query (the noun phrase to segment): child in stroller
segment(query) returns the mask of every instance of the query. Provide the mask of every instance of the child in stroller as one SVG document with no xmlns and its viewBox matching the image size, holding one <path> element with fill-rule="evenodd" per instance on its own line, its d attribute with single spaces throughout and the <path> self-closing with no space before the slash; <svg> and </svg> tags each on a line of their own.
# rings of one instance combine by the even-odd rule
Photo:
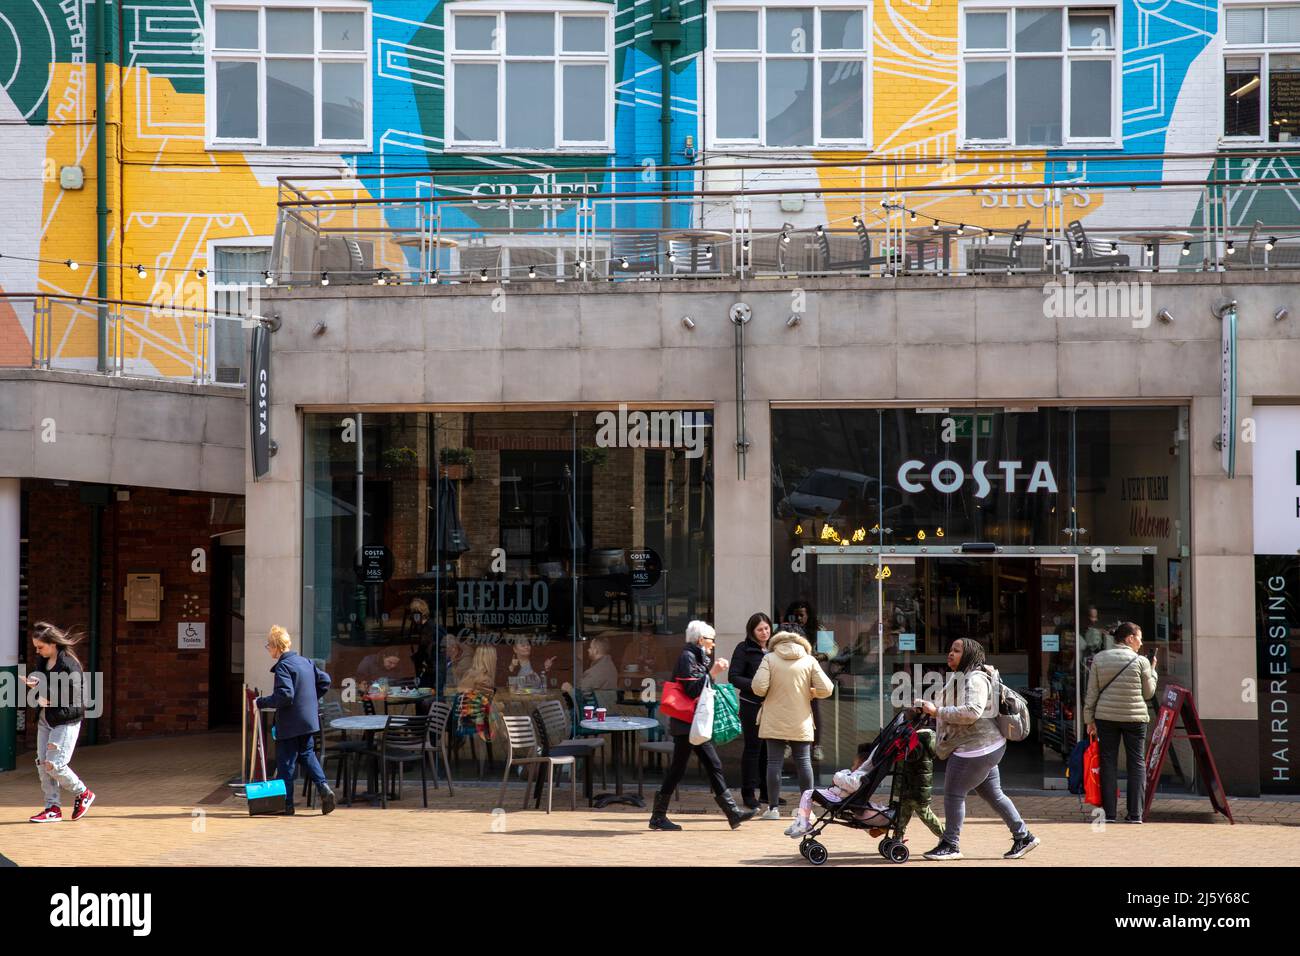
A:
<svg viewBox="0 0 1300 956">
<path fill-rule="evenodd" d="M 881 855 L 895 863 L 905 863 L 910 855 L 898 823 L 905 825 L 910 814 L 901 814 L 903 761 L 922 746 L 917 731 L 923 729 L 924 715 L 911 709 L 898 712 L 871 744 L 860 746 L 854 766 L 835 775 L 833 787 L 804 792 L 797 819 L 786 832 L 793 838 L 800 839 L 800 853 L 816 866 L 824 863 L 830 854 L 817 838 L 828 825 L 837 824 L 885 835 L 879 846 Z M 889 801 L 884 807 L 871 802 L 870 798 L 891 768 L 894 772 Z M 826 809 L 814 820 L 810 819 L 813 803 Z M 914 807 L 908 809 L 925 817 Z"/>
</svg>

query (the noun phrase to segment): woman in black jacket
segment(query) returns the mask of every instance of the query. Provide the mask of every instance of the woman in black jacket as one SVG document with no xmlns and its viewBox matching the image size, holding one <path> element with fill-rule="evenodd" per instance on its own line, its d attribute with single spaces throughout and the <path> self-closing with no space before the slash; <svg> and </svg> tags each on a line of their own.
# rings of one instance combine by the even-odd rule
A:
<svg viewBox="0 0 1300 956">
<path fill-rule="evenodd" d="M 729 680 L 737 689 L 739 697 L 739 716 L 743 734 L 744 746 L 741 761 L 742 783 L 741 791 L 743 804 L 749 809 L 758 809 L 760 804 L 755 792 L 761 788 L 763 804 L 768 802 L 765 774 L 766 762 L 766 742 L 758 737 L 758 713 L 763 701 L 753 694 L 751 687 L 753 677 L 762 661 L 767 643 L 773 632 L 771 619 L 762 611 L 752 615 L 746 624 L 746 639 L 735 648 L 729 671 Z"/>
<path fill-rule="evenodd" d="M 689 739 L 690 723 L 670 717 L 669 730 L 674 742 L 674 751 L 664 782 L 655 796 L 649 828 L 653 830 L 676 831 L 682 828 L 667 818 L 666 813 L 669 802 L 684 774 L 692 751 L 707 772 L 715 799 L 733 830 L 755 815 L 755 809 L 741 810 L 736 805 L 725 780 L 720 760 L 711 740 L 698 745 L 691 744 Z M 714 679 L 729 667 L 726 659 L 713 660 L 716 631 L 706 623 L 698 620 L 688 623 L 685 637 L 686 645 L 674 668 L 672 679 L 680 683 L 685 694 L 692 698 L 698 698 L 709 680 Z"/>
<path fill-rule="evenodd" d="M 63 819 L 60 803 L 60 788 L 68 790 L 74 798 L 71 820 L 79 820 L 95 800 L 95 795 L 70 768 L 69 763 L 78 739 L 84 710 L 82 666 L 70 649 L 81 639 L 48 623 L 40 622 L 34 627 L 32 639 L 39 661 L 34 673 L 26 678 L 27 687 L 39 688 L 39 708 L 36 763 L 45 799 L 45 808 L 29 818 L 32 823 L 56 822 Z"/>
</svg>

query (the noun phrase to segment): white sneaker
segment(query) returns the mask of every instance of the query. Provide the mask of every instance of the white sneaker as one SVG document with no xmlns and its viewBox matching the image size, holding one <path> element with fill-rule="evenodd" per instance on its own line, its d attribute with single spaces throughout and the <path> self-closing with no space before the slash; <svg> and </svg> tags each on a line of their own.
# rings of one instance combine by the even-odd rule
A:
<svg viewBox="0 0 1300 956">
<path fill-rule="evenodd" d="M 784 831 L 787 836 L 796 839 L 800 838 L 811 829 L 811 824 L 800 816 L 796 816 L 795 821 Z"/>
<path fill-rule="evenodd" d="M 760 815 L 759 819 L 764 820 L 779 820 L 781 817 L 779 808 L 772 807 Z"/>
</svg>

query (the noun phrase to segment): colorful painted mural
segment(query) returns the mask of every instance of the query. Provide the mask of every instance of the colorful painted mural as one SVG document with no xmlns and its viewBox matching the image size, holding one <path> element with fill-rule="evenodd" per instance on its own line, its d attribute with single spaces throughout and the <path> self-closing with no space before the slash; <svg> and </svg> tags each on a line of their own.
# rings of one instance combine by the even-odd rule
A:
<svg viewBox="0 0 1300 956">
<path fill-rule="evenodd" d="M 490 228 L 525 217 L 567 228 L 576 204 L 539 203 L 532 210 L 503 202 L 541 192 L 600 193 L 740 185 L 742 175 L 715 167 L 732 162 L 899 160 L 894 166 L 831 165 L 744 173 L 744 185 L 833 188 L 855 185 L 898 190 L 941 184 L 970 188 L 960 193 L 914 194 L 903 206 L 943 220 L 1006 228 L 1042 213 L 1043 196 L 1001 188 L 1005 183 L 1052 181 L 1070 216 L 1101 224 L 1121 222 L 1099 193 L 1070 193 L 1071 182 L 1159 182 L 1172 168 L 1159 154 L 1222 153 L 1223 58 L 1221 0 L 1125 0 L 1069 10 L 1106 16 L 1099 43 L 1118 61 L 1118 141 L 1090 146 L 976 148 L 963 140 L 964 12 L 1017 10 L 1017 4 L 967 0 L 862 0 L 869 22 L 869 150 L 710 148 L 710 12 L 703 0 L 585 0 L 587 9 L 613 8 L 613 149 L 587 152 L 454 150 L 447 147 L 447 5 L 436 0 L 371 0 L 369 22 L 369 151 L 209 149 L 205 27 L 213 0 L 105 0 L 107 24 L 108 286 L 111 297 L 158 304 L 159 314 L 138 313 L 125 327 L 126 347 L 137 368 L 183 377 L 191 371 L 197 332 L 165 307 L 212 305 L 219 292 L 214 251 L 244 252 L 267 246 L 275 230 L 280 175 L 340 175 L 338 194 L 385 198 L 435 192 L 474 199 L 442 212 L 446 229 Z M 90 295 L 96 290 L 94 3 L 87 0 L 4 0 L 0 19 L 0 291 Z M 827 192 L 792 208 L 775 197 L 752 204 L 753 225 L 844 223 L 864 212 L 863 198 Z M 1187 228 L 1205 221 L 1204 191 L 1145 188 L 1124 199 L 1124 223 L 1141 212 L 1152 225 Z M 650 201 L 605 210 L 606 224 L 627 227 L 708 225 L 709 210 Z M 96 337 L 94 312 L 70 309 L 53 330 L 54 352 L 64 362 L 94 364 Z M 1290 221 L 1298 215 L 1291 188 L 1225 197 L 1231 222 Z M 1264 179 L 1294 176 L 1291 162 L 1211 157 L 1179 161 L 1176 172 L 1188 179 L 1226 172 Z M 23 364 L 30 356 L 31 316 L 0 307 L 0 362 Z M 661 56 L 668 49 L 672 68 L 668 154 L 663 156 Z M 704 163 L 716 171 L 663 178 L 664 158 L 671 164 Z M 903 218 L 910 209 L 871 209 L 871 222 Z M 459 0 L 457 10 L 504 8 L 487 0 Z M 726 0 L 728 10 L 791 6 Z M 1088 97 L 1080 79 L 1073 106 L 1082 113 Z M 386 175 L 427 171 L 418 183 Z M 641 168 L 616 180 L 601 169 Z M 67 167 L 81 167 L 85 180 L 63 178 Z M 1024 0 L 1026 11 L 1046 9 L 1040 0 Z"/>
</svg>

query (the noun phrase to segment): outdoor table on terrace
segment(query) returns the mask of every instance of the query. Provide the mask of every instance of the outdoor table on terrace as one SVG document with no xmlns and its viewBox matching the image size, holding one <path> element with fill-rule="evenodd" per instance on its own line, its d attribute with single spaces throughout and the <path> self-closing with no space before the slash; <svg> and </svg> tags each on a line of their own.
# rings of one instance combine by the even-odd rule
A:
<svg viewBox="0 0 1300 956">
<path fill-rule="evenodd" d="M 675 268 L 671 271 L 679 271 L 695 273 L 704 272 L 709 273 L 721 271 L 714 264 L 720 261 L 718 245 L 730 243 L 732 237 L 730 233 L 716 230 L 692 228 L 662 234 L 662 239 L 669 244 L 670 251 L 674 242 L 689 244 L 689 258 L 686 264 L 688 268 L 679 270 Z M 698 248 L 702 245 L 713 247 L 711 256 L 702 258 Z M 697 268 L 702 262 L 709 263 L 709 267 Z M 674 266 L 682 264 L 674 262 Z"/>
<path fill-rule="evenodd" d="M 384 730 L 388 721 L 388 715 L 353 715 L 330 720 L 330 729 L 348 732 L 361 732 L 365 734 L 366 747 L 372 747 L 375 734 Z M 368 791 L 361 795 L 361 799 L 374 800 L 379 799 L 378 784 L 378 766 L 372 763 L 368 784 Z M 352 804 L 350 793 L 345 796 L 345 805 Z"/>
<path fill-rule="evenodd" d="M 596 808 L 603 808 L 614 803 L 622 803 L 643 808 L 645 802 L 635 795 L 623 793 L 622 769 L 624 735 L 636 733 L 660 726 L 656 719 L 611 714 L 603 721 L 593 719 L 580 721 L 580 726 L 584 729 L 593 732 L 606 733 L 610 735 L 612 746 L 611 758 L 614 766 L 616 786 L 615 794 L 606 793 L 597 795 L 594 804 Z"/>
<path fill-rule="evenodd" d="M 940 255 L 943 275 L 951 271 L 951 251 L 952 239 L 958 235 L 957 229 L 962 228 L 961 237 L 975 237 L 983 235 L 985 230 L 979 226 L 963 225 L 934 224 L 929 226 L 914 227 L 907 231 L 908 242 L 916 249 L 917 266 L 922 267 L 926 257 L 926 250 L 929 245 L 936 244 Z"/>
<path fill-rule="evenodd" d="M 1160 272 L 1160 255 L 1162 243 L 1176 243 L 1180 245 L 1193 239 L 1193 234 L 1189 232 L 1180 230 L 1171 230 L 1153 229 L 1151 230 L 1138 230 L 1119 236 L 1119 241 L 1129 242 L 1141 245 L 1145 257 L 1145 248 L 1151 245 L 1153 253 L 1153 272 Z"/>
</svg>

